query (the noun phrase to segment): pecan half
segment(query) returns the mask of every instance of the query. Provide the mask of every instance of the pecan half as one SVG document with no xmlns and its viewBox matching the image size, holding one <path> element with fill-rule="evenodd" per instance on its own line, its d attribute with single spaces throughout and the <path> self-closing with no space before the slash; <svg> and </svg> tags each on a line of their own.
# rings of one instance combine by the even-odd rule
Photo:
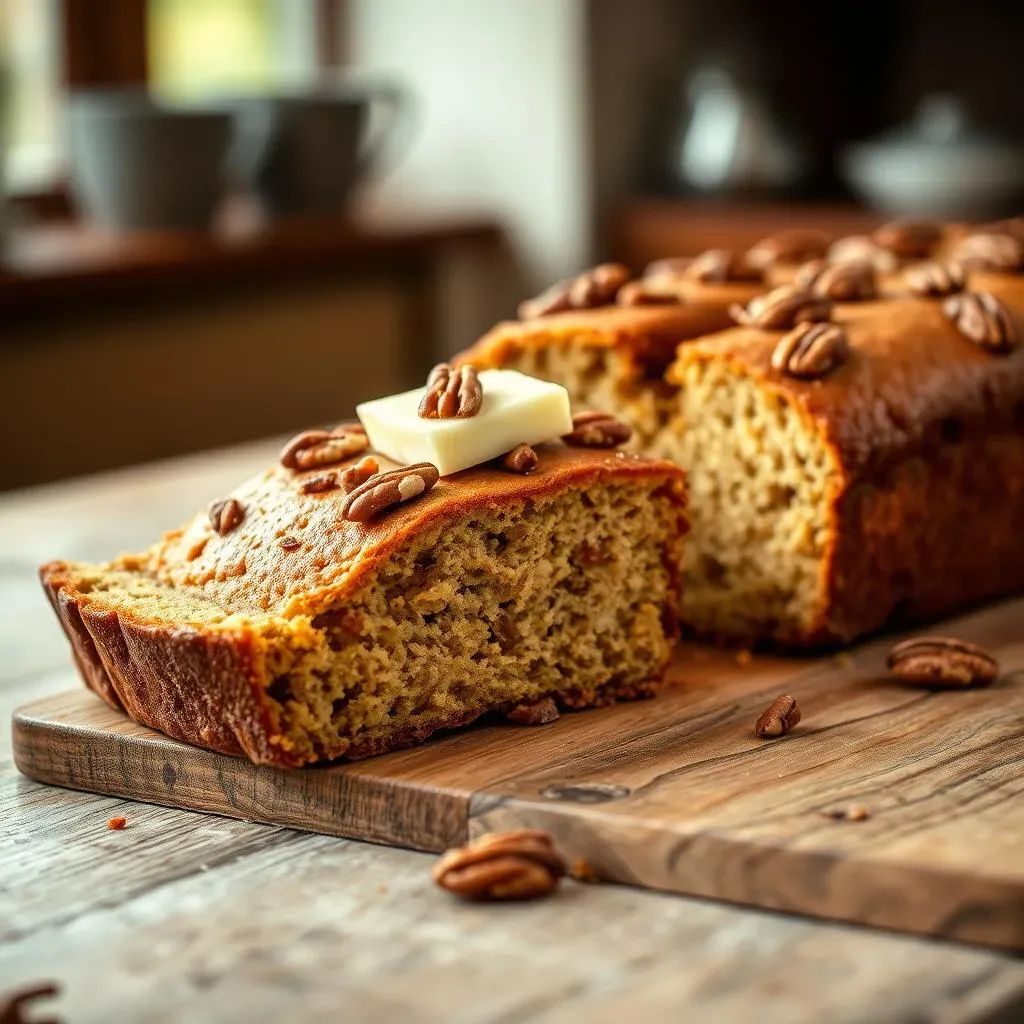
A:
<svg viewBox="0 0 1024 1024">
<path fill-rule="evenodd" d="M 676 294 L 669 292 L 663 292 L 655 290 L 651 283 L 643 280 L 628 282 L 619 289 L 616 298 L 617 305 L 628 307 L 659 305 L 677 305 L 682 304 L 682 298 Z"/>
<path fill-rule="evenodd" d="M 878 273 L 888 273 L 897 269 L 899 261 L 895 254 L 879 245 L 868 235 L 852 235 L 840 238 L 829 247 L 827 258 L 832 263 L 857 262 L 869 262 Z"/>
<path fill-rule="evenodd" d="M 527 320 L 575 308 L 591 308 L 613 303 L 619 290 L 629 279 L 629 270 L 621 264 L 610 263 L 597 266 L 573 278 L 556 283 L 536 297 L 525 301 L 518 306 L 518 319 Z"/>
<path fill-rule="evenodd" d="M 832 263 L 826 260 L 816 260 L 803 265 L 794 277 L 793 285 L 829 300 L 840 302 L 868 301 L 877 298 L 878 293 L 875 269 L 870 262 L 861 260 Z"/>
<path fill-rule="evenodd" d="M 332 471 L 313 475 L 302 480 L 300 484 L 300 491 L 305 494 L 312 494 L 325 493 L 339 488 L 340 482 L 337 473 Z"/>
<path fill-rule="evenodd" d="M 890 251 L 902 259 L 918 259 L 928 257 L 943 237 L 942 227 L 933 221 L 910 219 L 899 219 L 884 224 L 874 232 L 873 239 L 880 246 Z"/>
<path fill-rule="evenodd" d="M 420 418 L 431 419 L 469 418 L 478 414 L 482 405 L 483 393 L 476 369 L 469 365 L 453 368 L 450 364 L 442 363 L 433 368 L 428 377 L 425 394 L 419 405 L 418 414 Z"/>
<path fill-rule="evenodd" d="M 340 427 L 334 431 L 312 430 L 301 433 L 289 441 L 282 450 L 279 457 L 282 465 L 287 468 L 299 471 L 304 471 L 338 463 L 364 451 L 369 445 L 365 432 L 354 431 L 346 427 Z"/>
<path fill-rule="evenodd" d="M 807 379 L 821 377 L 829 372 L 844 360 L 849 348 L 846 332 L 839 325 L 819 323 L 801 323 L 780 339 L 772 353 L 770 362 L 773 369 L 791 376 Z"/>
<path fill-rule="evenodd" d="M 432 463 L 422 462 L 373 476 L 357 487 L 347 495 L 341 511 L 342 518 L 355 522 L 365 522 L 385 510 L 420 496 L 428 491 L 437 483 L 439 476 L 437 468 Z"/>
<path fill-rule="evenodd" d="M 597 266 L 577 276 L 570 286 L 569 299 L 573 308 L 586 308 L 604 305 L 614 301 L 618 291 L 630 278 L 629 270 L 620 263 L 605 263 Z"/>
<path fill-rule="evenodd" d="M 753 264 L 746 253 L 736 253 L 727 249 L 710 249 L 693 259 L 683 272 L 683 276 L 705 283 L 744 282 L 758 282 L 764 280 L 763 268 Z"/>
<path fill-rule="evenodd" d="M 965 274 L 961 265 L 953 262 L 926 261 L 908 268 L 904 275 L 904 282 L 908 290 L 913 294 L 924 297 L 944 297 L 960 291 L 965 287 Z"/>
<path fill-rule="evenodd" d="M 560 717 L 558 709 L 552 697 L 544 697 L 538 701 L 532 702 L 524 702 L 514 707 L 505 714 L 506 719 L 516 724 L 533 726 L 547 724 L 555 721 Z"/>
<path fill-rule="evenodd" d="M 3 994 L 0 998 L 0 1024 L 28 1024 L 29 1018 L 25 1012 L 30 1004 L 38 1000 L 53 998 L 61 994 L 61 990 L 56 982 L 44 982 Z M 52 1018 L 50 1024 L 54 1024 Z"/>
<path fill-rule="evenodd" d="M 778 697 L 757 720 L 754 730 L 757 738 L 777 738 L 787 733 L 797 725 L 801 719 L 801 712 L 794 698 L 784 695 Z"/>
<path fill-rule="evenodd" d="M 228 498 L 212 502 L 208 508 L 208 514 L 211 526 L 219 535 L 225 535 L 241 524 L 245 516 L 245 508 L 236 498 Z"/>
<path fill-rule="evenodd" d="M 962 239 L 954 248 L 951 258 L 968 269 L 1009 273 L 1020 271 L 1024 265 L 1024 241 L 1008 232 L 976 232 Z"/>
<path fill-rule="evenodd" d="M 749 265 L 765 270 L 776 264 L 798 264 L 825 256 L 829 246 L 829 238 L 823 231 L 795 228 L 777 232 L 759 241 L 747 251 L 745 258 Z"/>
<path fill-rule="evenodd" d="M 573 431 L 562 437 L 563 442 L 572 446 L 598 448 L 612 448 L 629 441 L 632 435 L 632 428 L 613 416 L 596 410 L 577 413 L 573 417 Z"/>
<path fill-rule="evenodd" d="M 654 260 L 646 266 L 641 279 L 648 282 L 669 282 L 674 281 L 683 276 L 693 261 L 693 257 L 673 257 Z"/>
<path fill-rule="evenodd" d="M 366 456 L 353 466 L 341 472 L 341 485 L 347 494 L 379 472 L 379 462 L 374 456 Z"/>
<path fill-rule="evenodd" d="M 832 305 L 830 301 L 791 284 L 778 287 L 761 296 L 755 298 L 745 307 L 735 304 L 730 307 L 730 314 L 739 324 L 771 330 L 787 330 L 802 322 L 818 322 L 827 321 L 831 315 Z"/>
<path fill-rule="evenodd" d="M 539 460 L 536 452 L 530 445 L 521 444 L 501 458 L 500 463 L 503 468 L 509 471 L 525 475 L 531 473 L 536 469 Z"/>
<path fill-rule="evenodd" d="M 908 685 L 931 687 L 962 688 L 985 686 L 993 682 L 999 674 L 998 661 L 987 651 L 978 645 L 953 638 L 933 636 L 915 638 L 896 644 L 888 654 L 887 665 L 892 674 Z"/>
<path fill-rule="evenodd" d="M 963 292 L 949 297 L 943 304 L 943 311 L 963 335 L 988 350 L 997 353 L 1007 353 L 1017 346 L 1020 341 L 1016 324 L 1008 310 L 998 298 L 987 292 Z"/>
<path fill-rule="evenodd" d="M 436 884 L 459 897 L 470 900 L 514 900 L 538 898 L 552 893 L 567 870 L 565 862 L 555 849 L 552 837 L 542 830 L 524 829 L 486 835 L 459 848 L 448 850 L 435 865 L 432 875 Z"/>
</svg>

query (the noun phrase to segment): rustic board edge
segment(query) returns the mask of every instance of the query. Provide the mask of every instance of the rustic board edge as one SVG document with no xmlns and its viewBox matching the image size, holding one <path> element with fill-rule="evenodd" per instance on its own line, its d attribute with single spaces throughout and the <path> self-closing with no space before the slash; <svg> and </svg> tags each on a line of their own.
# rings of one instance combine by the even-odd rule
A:
<svg viewBox="0 0 1024 1024">
<path fill-rule="evenodd" d="M 16 709 L 12 716 L 12 757 L 18 770 L 29 779 L 50 785 L 265 824 L 433 852 L 464 842 L 468 831 L 468 798 L 452 791 L 433 789 L 425 799 L 421 788 L 333 768 L 283 769 L 266 766 L 196 748 L 149 730 L 143 735 L 82 728 L 39 712 L 65 693 L 30 702 Z M 284 778 L 302 778 L 300 799 L 288 801 Z"/>
</svg>

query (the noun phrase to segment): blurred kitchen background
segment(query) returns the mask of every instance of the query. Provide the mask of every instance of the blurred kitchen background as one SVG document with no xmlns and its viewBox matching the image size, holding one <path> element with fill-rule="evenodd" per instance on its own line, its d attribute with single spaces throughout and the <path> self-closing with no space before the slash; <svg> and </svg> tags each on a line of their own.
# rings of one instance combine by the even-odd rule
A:
<svg viewBox="0 0 1024 1024">
<path fill-rule="evenodd" d="M 468 344 L 528 293 L 600 259 L 619 259 L 638 270 L 654 258 L 746 245 L 779 228 L 814 224 L 838 235 L 864 232 L 895 213 L 984 220 L 1024 210 L 1024 91 L 1019 86 L 1024 4 L 865 0 L 855 4 L 746 0 L 0 0 L 0 156 L 5 198 L 0 209 L 0 490 L 260 437 L 349 416 L 356 401 L 416 385 L 435 360 Z"/>
</svg>

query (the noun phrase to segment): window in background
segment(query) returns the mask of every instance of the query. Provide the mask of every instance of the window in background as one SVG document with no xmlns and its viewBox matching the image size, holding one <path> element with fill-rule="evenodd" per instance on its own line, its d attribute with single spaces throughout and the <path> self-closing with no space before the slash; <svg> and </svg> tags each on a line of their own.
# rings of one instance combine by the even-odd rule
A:
<svg viewBox="0 0 1024 1024">
<path fill-rule="evenodd" d="M 6 141 L 5 172 L 7 187 L 12 191 L 24 191 L 48 187 L 57 174 L 61 161 L 59 40 L 58 7 L 56 0 L 0 0 L 0 128 Z"/>
<path fill-rule="evenodd" d="M 222 93 L 261 91 L 307 83 L 315 77 L 317 65 L 317 0 L 183 0 L 148 0 L 148 46 L 151 87 L 159 94 L 173 100 L 193 100 Z"/>
</svg>

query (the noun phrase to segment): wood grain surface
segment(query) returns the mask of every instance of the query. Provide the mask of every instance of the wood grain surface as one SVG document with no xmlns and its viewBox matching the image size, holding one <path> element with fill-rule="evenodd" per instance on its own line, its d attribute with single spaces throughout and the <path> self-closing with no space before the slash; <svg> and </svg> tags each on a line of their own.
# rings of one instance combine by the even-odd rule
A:
<svg viewBox="0 0 1024 1024">
<path fill-rule="evenodd" d="M 992 687 L 958 692 L 911 689 L 885 677 L 884 656 L 893 638 L 875 641 L 853 653 L 822 659 L 742 658 L 693 645 L 681 648 L 667 692 L 656 700 L 568 716 L 540 729 L 494 724 L 449 735 L 422 747 L 355 764 L 300 771 L 278 770 L 192 748 L 139 726 L 78 689 L 33 703 L 14 715 L 15 758 L 21 771 L 38 781 L 319 832 L 437 851 L 479 832 L 524 826 L 547 827 L 571 860 L 583 860 L 600 879 L 1013 949 L 1024 949 L 1024 636 L 1024 602 L 1018 599 L 947 624 L 942 631 L 982 643 L 999 657 L 1004 673 Z M 782 740 L 757 740 L 751 726 L 765 705 L 785 691 L 803 708 L 803 722 Z M 853 806 L 864 811 L 859 821 L 844 816 Z"/>
<path fill-rule="evenodd" d="M 459 903 L 430 883 L 431 857 L 421 853 L 48 786 L 25 778 L 12 763 L 11 732 L 0 727 L 0 994 L 51 978 L 61 985 L 60 998 L 34 1008 L 33 1020 L 59 1018 L 70 1024 L 189 1022 L 370 1021 L 379 1024 L 602 1024 L 637 1018 L 652 1022 L 804 1024 L 1017 1024 L 1024 1019 L 1024 959 L 1009 953 L 618 885 L 582 885 L 567 879 L 554 898 L 524 905 L 487 906 Z M 280 443 L 273 441 L 0 496 L 0 719 L 8 723 L 15 708 L 76 687 L 65 641 L 37 584 L 35 567 L 56 554 L 90 561 L 139 547 L 272 459 Z M 479 820 L 460 817 L 460 829 L 485 827 L 489 814 L 517 813 L 510 803 L 490 809 L 473 803 Z M 726 655 L 712 657 L 720 679 L 736 679 L 740 668 Z M 805 729 L 816 728 L 816 706 L 805 697 Z M 110 833 L 107 818 L 126 815 L 127 829 Z M 585 725 L 586 714 L 554 726 Z M 488 788 L 502 781 L 496 769 Z"/>
</svg>

